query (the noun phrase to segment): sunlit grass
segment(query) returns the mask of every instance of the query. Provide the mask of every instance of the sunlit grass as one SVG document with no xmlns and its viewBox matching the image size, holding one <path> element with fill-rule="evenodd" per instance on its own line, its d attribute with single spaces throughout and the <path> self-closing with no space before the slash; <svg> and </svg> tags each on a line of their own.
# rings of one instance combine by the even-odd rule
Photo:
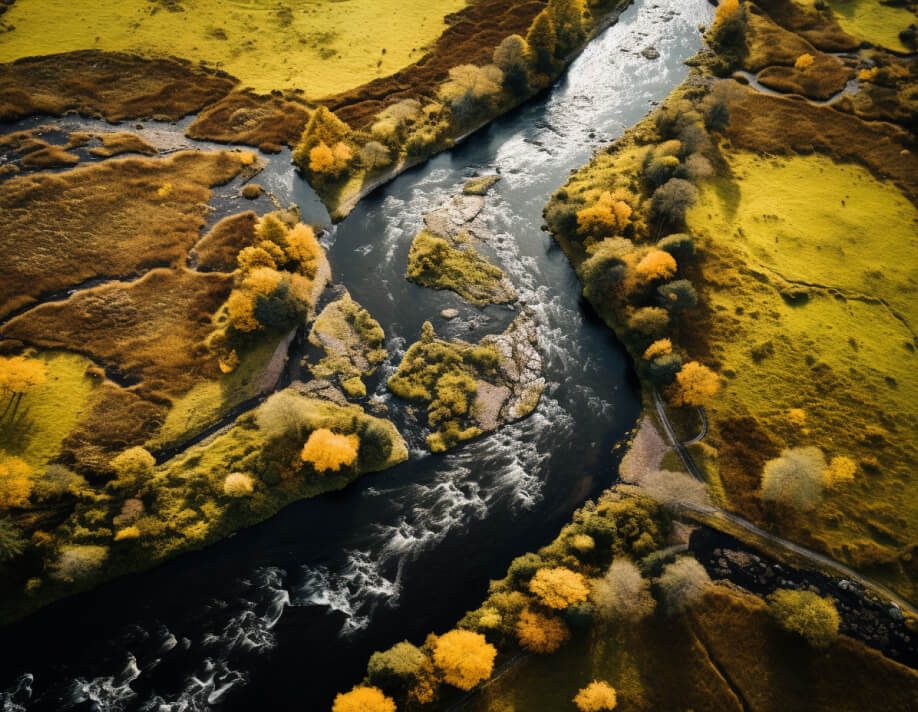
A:
<svg viewBox="0 0 918 712">
<path fill-rule="evenodd" d="M 435 41 L 445 27 L 444 17 L 465 7 L 465 0 L 351 0 L 347 2 L 324 0 L 280 2 L 229 0 L 190 0 L 168 4 L 182 10 L 172 11 L 163 3 L 152 3 L 148 0 L 123 0 L 117 3 L 86 0 L 19 0 L 6 13 L 3 20 L 15 30 L 0 35 L 0 62 L 24 57 L 85 49 L 127 51 L 202 60 L 237 77 L 245 85 L 263 93 L 275 89 L 303 89 L 311 99 L 337 93 L 390 74 L 422 58 L 425 47 Z"/>
</svg>

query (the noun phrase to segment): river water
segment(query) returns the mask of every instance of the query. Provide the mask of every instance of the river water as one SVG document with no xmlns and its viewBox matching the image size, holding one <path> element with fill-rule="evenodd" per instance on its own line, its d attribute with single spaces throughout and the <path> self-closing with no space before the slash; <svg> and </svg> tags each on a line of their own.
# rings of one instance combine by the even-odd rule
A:
<svg viewBox="0 0 918 712">
<path fill-rule="evenodd" d="M 697 26 L 710 21 L 712 10 L 705 0 L 640 0 L 577 58 L 564 79 L 551 91 L 371 195 L 324 238 L 335 277 L 384 325 L 392 357 L 371 386 L 385 399 L 411 447 L 411 460 L 395 469 L 365 477 L 342 492 L 294 504 L 269 521 L 214 546 L 59 603 L 3 631 L 0 650 L 1 710 L 250 710 L 328 710 L 334 693 L 360 681 L 369 654 L 406 637 L 420 643 L 429 630 L 443 631 L 482 599 L 489 579 L 501 576 L 513 556 L 548 543 L 577 507 L 611 483 L 616 461 L 612 449 L 633 426 L 640 408 L 635 379 L 623 349 L 583 303 L 576 274 L 541 226 L 541 211 L 550 194 L 598 148 L 638 121 L 687 75 L 683 62 L 702 46 Z M 502 178 L 487 199 L 484 217 L 495 236 L 490 247 L 537 319 L 549 386 L 535 415 L 440 457 L 424 453 L 422 432 L 409 411 L 385 392 L 384 381 L 428 318 L 442 335 L 473 340 L 502 330 L 518 312 L 505 306 L 476 310 L 451 293 L 421 289 L 403 279 L 408 248 L 425 215 L 458 192 L 468 176 L 499 171 Z M 285 202 L 299 202 L 306 221 L 323 222 L 328 217 L 290 167 L 287 153 L 276 156 L 258 180 Z M 449 323 L 436 316 L 445 307 L 458 308 L 461 316 Z M 655 61 L 640 55 L 650 45 L 661 53 Z"/>
</svg>

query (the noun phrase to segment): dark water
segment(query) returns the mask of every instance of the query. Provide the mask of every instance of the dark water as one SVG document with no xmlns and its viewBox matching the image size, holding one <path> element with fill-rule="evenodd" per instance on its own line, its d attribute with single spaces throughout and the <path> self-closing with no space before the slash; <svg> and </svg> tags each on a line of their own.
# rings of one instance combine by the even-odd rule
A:
<svg viewBox="0 0 918 712">
<path fill-rule="evenodd" d="M 551 92 L 369 197 L 326 238 L 334 275 L 384 325 L 393 357 L 376 383 L 412 447 L 412 460 L 394 469 L 366 477 L 343 492 L 292 505 L 271 520 L 210 548 L 57 604 L 4 631 L 0 649 L 1 710 L 249 710 L 327 710 L 334 693 L 359 681 L 369 654 L 406 637 L 419 642 L 429 630 L 444 630 L 482 599 L 488 580 L 500 576 L 513 556 L 548 542 L 577 506 L 612 482 L 614 444 L 633 426 L 640 407 L 627 357 L 612 335 L 582 305 L 578 281 L 563 255 L 541 229 L 541 211 L 549 195 L 596 149 L 639 120 L 685 76 L 683 62 L 701 46 L 697 26 L 710 20 L 711 9 L 705 0 L 639 2 L 579 57 L 564 81 Z M 549 386 L 535 415 L 441 457 L 422 451 L 423 433 L 381 386 L 426 319 L 432 319 L 440 334 L 471 339 L 501 331 L 517 312 L 504 306 L 477 310 L 451 294 L 421 289 L 403 280 L 408 246 L 426 213 L 459 191 L 467 176 L 496 170 L 504 177 L 489 197 L 484 216 L 495 234 L 492 247 L 539 324 Z M 258 180 L 286 202 L 298 201 L 308 221 L 326 217 L 281 154 Z M 436 315 L 444 306 L 459 308 L 460 318 L 446 323 Z M 661 52 L 658 61 L 644 60 L 639 51 L 652 44 Z M 215 202 L 220 211 L 236 209 L 227 191 Z"/>
</svg>

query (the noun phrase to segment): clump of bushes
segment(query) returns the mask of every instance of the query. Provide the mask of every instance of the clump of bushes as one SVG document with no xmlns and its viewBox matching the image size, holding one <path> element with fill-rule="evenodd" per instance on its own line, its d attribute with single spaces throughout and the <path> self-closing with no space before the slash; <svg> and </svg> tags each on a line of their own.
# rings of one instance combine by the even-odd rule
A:
<svg viewBox="0 0 918 712">
<path fill-rule="evenodd" d="M 768 598 L 770 611 L 779 624 L 786 630 L 799 635 L 815 648 L 826 648 L 837 638 L 840 622 L 840 618 L 833 600 L 828 597 L 821 597 L 815 593 L 803 590 L 778 589 Z"/>
</svg>

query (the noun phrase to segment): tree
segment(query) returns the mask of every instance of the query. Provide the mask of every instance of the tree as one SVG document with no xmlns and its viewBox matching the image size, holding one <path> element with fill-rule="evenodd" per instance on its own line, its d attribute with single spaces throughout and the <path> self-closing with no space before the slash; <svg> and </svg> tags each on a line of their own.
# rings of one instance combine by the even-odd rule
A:
<svg viewBox="0 0 918 712">
<path fill-rule="evenodd" d="M 857 465 L 851 458 L 844 456 L 833 457 L 828 467 L 824 472 L 824 480 L 827 487 L 834 488 L 841 484 L 853 481 L 857 470 Z"/>
<path fill-rule="evenodd" d="M 153 474 L 153 469 L 156 463 L 155 459 L 149 451 L 142 447 L 136 446 L 123 451 L 111 460 L 110 464 L 118 477 L 114 483 L 115 487 L 136 487 Z"/>
<path fill-rule="evenodd" d="M 821 498 L 826 464 L 822 451 L 815 447 L 785 449 L 780 456 L 767 462 L 763 469 L 761 491 L 761 495 L 764 500 L 794 509 L 805 510 L 811 509 L 817 505 Z"/>
<path fill-rule="evenodd" d="M 350 127 L 325 106 L 319 106 L 313 113 L 303 132 L 299 141 L 293 152 L 293 160 L 301 170 L 306 168 L 310 160 L 310 151 L 322 142 L 330 147 L 349 138 L 351 131 Z"/>
<path fill-rule="evenodd" d="M 540 601 L 545 606 L 555 609 L 563 609 L 587 600 L 589 589 L 583 576 L 578 573 L 563 567 L 555 567 L 539 569 L 530 581 L 529 589 Z"/>
<path fill-rule="evenodd" d="M 18 508 L 23 507 L 28 503 L 32 490 L 33 484 L 32 480 L 33 470 L 25 461 L 17 457 L 0 461 L 0 509 Z"/>
<path fill-rule="evenodd" d="M 652 197 L 651 204 L 652 211 L 659 220 L 675 224 L 681 224 L 684 220 L 687 209 L 693 205 L 697 199 L 697 190 L 689 181 L 679 178 L 672 178 L 654 192 Z"/>
<path fill-rule="evenodd" d="M 503 81 L 503 74 L 497 66 L 491 65 L 480 67 L 470 64 L 455 66 L 449 72 L 449 79 L 441 85 L 439 93 L 441 99 L 449 104 L 458 125 L 466 125 L 487 108 L 493 98 L 500 94 Z"/>
<path fill-rule="evenodd" d="M 0 517 L 0 564 L 7 562 L 22 554 L 26 547 L 26 540 L 17 526 L 8 518 L 4 517 Z"/>
<path fill-rule="evenodd" d="M 677 406 L 701 406 L 718 393 L 720 386 L 720 380 L 716 373 L 707 367 L 695 361 L 684 364 L 676 376 L 675 388 L 672 397 L 672 403 Z"/>
<path fill-rule="evenodd" d="M 574 703 L 580 712 L 604 712 L 612 710 L 617 706 L 617 697 L 615 689 L 606 682 L 595 680 L 588 685 L 580 690 L 573 700 Z"/>
<path fill-rule="evenodd" d="M 738 0 L 724 0 L 718 5 L 712 30 L 712 41 L 715 46 L 736 47 L 743 41 L 746 24 L 745 10 Z"/>
<path fill-rule="evenodd" d="M 560 59 L 564 57 L 581 43 L 585 37 L 584 24 L 584 18 L 586 10 L 586 0 L 550 0 L 547 9 L 550 14 L 557 37 L 557 46 L 554 55 Z"/>
<path fill-rule="evenodd" d="M 0 398 L 7 398 L 4 409 L 0 413 L 0 420 L 11 411 L 14 418 L 23 397 L 30 390 L 45 383 L 47 377 L 45 364 L 42 360 L 28 358 L 24 356 L 16 356 L 14 357 L 0 357 Z"/>
<path fill-rule="evenodd" d="M 655 607 L 655 602 L 650 592 L 649 582 L 643 578 L 637 566 L 627 559 L 617 558 L 612 563 L 603 578 L 593 582 L 591 597 L 597 616 L 602 620 L 636 622 L 651 614 Z"/>
<path fill-rule="evenodd" d="M 703 566 L 691 556 L 683 556 L 666 567 L 657 582 L 663 595 L 665 605 L 670 612 L 679 612 L 691 606 L 704 595 L 711 583 L 710 578 Z"/>
<path fill-rule="evenodd" d="M 223 484 L 223 491 L 225 495 L 234 498 L 239 498 L 249 496 L 254 490 L 254 485 L 252 477 L 249 474 L 240 472 L 235 472 L 227 475 Z"/>
<path fill-rule="evenodd" d="M 339 693 L 335 698 L 333 703 L 332 712 L 396 712 L 396 705 L 393 699 L 386 696 L 378 688 L 366 686 L 357 686 L 347 693 Z"/>
<path fill-rule="evenodd" d="M 794 68 L 799 71 L 805 71 L 811 67 L 814 63 L 815 59 L 811 53 L 804 53 L 797 57 L 794 64 Z"/>
<path fill-rule="evenodd" d="M 669 315 L 666 310 L 658 307 L 643 307 L 635 311 L 628 319 L 628 326 L 629 330 L 642 336 L 654 338 L 660 336 L 665 331 L 669 324 Z"/>
<path fill-rule="evenodd" d="M 657 290 L 661 305 L 673 312 L 676 312 L 695 307 L 698 301 L 697 293 L 694 287 L 690 281 L 685 279 L 681 279 L 660 286 Z"/>
<path fill-rule="evenodd" d="M 446 682 L 464 691 L 469 691 L 479 683 L 490 677 L 497 652 L 495 648 L 487 642 L 483 635 L 465 630 L 453 630 L 436 639 L 433 649 L 433 662 L 442 674 Z"/>
<path fill-rule="evenodd" d="M 675 274 L 677 270 L 677 264 L 674 258 L 667 252 L 655 249 L 647 253 L 638 263 L 635 268 L 636 272 L 641 279 L 647 282 L 658 279 L 667 279 Z"/>
<path fill-rule="evenodd" d="M 778 589 L 768 597 L 770 611 L 779 624 L 786 630 L 800 635 L 815 648 L 826 648 L 836 639 L 839 630 L 840 618 L 833 599 L 829 597 L 821 597 L 813 592 L 784 589 Z"/>
<path fill-rule="evenodd" d="M 320 428 L 310 434 L 301 453 L 301 459 L 311 464 L 317 472 L 338 471 L 343 467 L 347 467 L 353 464 L 357 457 L 360 441 L 356 435 L 342 435 L 325 428 Z"/>
<path fill-rule="evenodd" d="M 684 233 L 675 233 L 662 238 L 657 244 L 658 248 L 671 254 L 680 264 L 693 257 L 695 252 L 694 243 L 694 239 L 691 235 Z"/>
<path fill-rule="evenodd" d="M 392 158 L 389 149 L 383 144 L 377 141 L 369 141 L 361 148 L 359 153 L 361 162 L 367 169 L 372 171 L 384 168 L 392 163 Z"/>
<path fill-rule="evenodd" d="M 348 145 L 343 142 L 338 142 L 332 145 L 327 144 L 323 141 L 314 146 L 309 152 L 309 170 L 314 174 L 336 177 L 341 175 L 347 168 L 353 157 L 352 151 Z"/>
<path fill-rule="evenodd" d="M 401 641 L 385 651 L 375 652 L 370 658 L 367 669 L 367 677 L 370 682 L 384 689 L 394 688 L 403 691 L 409 688 L 428 665 L 428 659 L 424 652 L 416 646 L 407 641 Z"/>
<path fill-rule="evenodd" d="M 520 587 L 528 584 L 537 571 L 545 566 L 545 562 L 538 554 L 531 552 L 527 553 L 513 559 L 508 568 L 507 575 L 513 585 Z"/>
<path fill-rule="evenodd" d="M 627 272 L 624 259 L 634 249 L 630 240 L 617 238 L 607 238 L 592 246 L 590 257 L 580 266 L 583 277 L 585 295 L 594 303 L 601 304 L 610 297 L 623 282 Z"/>
<path fill-rule="evenodd" d="M 644 352 L 643 355 L 643 359 L 647 360 L 651 360 L 659 356 L 667 355 L 672 353 L 672 344 L 671 340 L 667 338 L 655 340 Z"/>
<path fill-rule="evenodd" d="M 500 68 L 503 73 L 505 87 L 512 93 L 519 96 L 525 95 L 529 90 L 529 71 L 532 61 L 532 54 L 528 41 L 516 33 L 503 39 L 495 49 L 493 56 L 493 63 Z"/>
<path fill-rule="evenodd" d="M 549 75 L 553 73 L 555 65 L 554 59 L 557 48 L 557 37 L 553 21 L 547 10 L 542 10 L 534 19 L 527 33 L 527 40 L 534 54 L 535 67 L 538 71 Z"/>
<path fill-rule="evenodd" d="M 570 630 L 559 616 L 549 616 L 527 609 L 521 613 L 516 626 L 516 631 L 519 642 L 522 647 L 534 653 L 545 654 L 554 652 L 570 638 Z"/>
<path fill-rule="evenodd" d="M 597 201 L 591 205 L 583 208 L 577 212 L 577 222 L 578 232 L 583 238 L 591 237 L 599 239 L 621 235 L 630 224 L 633 211 L 630 203 L 634 201 L 634 196 L 628 190 L 618 189 L 612 192 L 608 191 L 601 193 Z"/>
</svg>

